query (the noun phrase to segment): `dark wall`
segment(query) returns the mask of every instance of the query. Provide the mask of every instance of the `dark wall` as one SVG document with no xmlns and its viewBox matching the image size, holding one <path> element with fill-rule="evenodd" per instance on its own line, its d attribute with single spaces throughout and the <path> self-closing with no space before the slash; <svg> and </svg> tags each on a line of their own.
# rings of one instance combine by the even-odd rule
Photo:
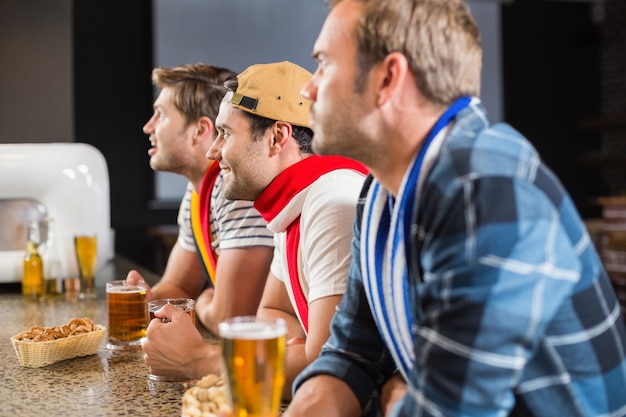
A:
<svg viewBox="0 0 626 417">
<path fill-rule="evenodd" d="M 111 0 L 105 2 L 75 1 L 73 7 L 75 137 L 77 142 L 86 142 L 98 148 L 106 158 L 110 175 L 111 225 L 116 232 L 116 252 L 149 267 L 153 267 L 153 253 L 152 243 L 145 230 L 151 224 L 171 223 L 175 221 L 175 212 L 150 210 L 147 205 L 154 196 L 153 173 L 148 164 L 148 139 L 141 129 L 152 113 L 153 92 L 150 77 L 152 66 L 152 13 L 150 0 Z"/>
<path fill-rule="evenodd" d="M 176 210 L 151 210 L 148 206 L 153 197 L 153 174 L 148 165 L 148 140 L 140 129 L 151 114 L 153 92 L 150 77 L 153 63 L 152 6 L 150 0 L 112 0 L 106 2 L 74 1 L 73 10 L 75 134 L 76 140 L 94 145 L 105 155 L 109 165 L 111 193 L 111 223 L 116 232 L 116 251 L 142 264 L 154 269 L 153 243 L 145 230 L 150 225 L 175 223 Z M 602 185 L 594 171 L 581 169 L 578 163 L 579 156 L 597 146 L 598 133 L 577 128 L 581 122 L 600 113 L 600 26 L 592 21 L 589 4 L 584 3 L 531 0 L 516 0 L 502 7 L 504 97 L 505 119 L 529 138 L 572 195 L 585 216 L 597 215 L 584 204 L 589 195 L 601 195 Z"/>
<path fill-rule="evenodd" d="M 593 23 L 590 4 L 583 3 L 531 0 L 517 0 L 502 6 L 503 54 L 505 120 L 527 136 L 537 149 L 546 163 L 551 167 L 571 194 L 582 214 L 587 217 L 597 216 L 597 211 L 588 205 L 589 197 L 603 194 L 603 189 L 598 172 L 582 168 L 579 163 L 579 157 L 598 146 L 599 134 L 578 127 L 587 119 L 599 115 L 601 102 L 600 91 L 600 23 Z"/>
</svg>

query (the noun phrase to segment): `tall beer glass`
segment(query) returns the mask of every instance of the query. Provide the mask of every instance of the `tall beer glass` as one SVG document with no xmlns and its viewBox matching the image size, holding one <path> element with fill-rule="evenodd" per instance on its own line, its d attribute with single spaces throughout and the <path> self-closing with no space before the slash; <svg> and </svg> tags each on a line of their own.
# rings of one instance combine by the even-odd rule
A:
<svg viewBox="0 0 626 417">
<path fill-rule="evenodd" d="M 79 269 L 80 283 L 80 298 L 96 298 L 95 273 L 97 257 L 97 239 L 96 235 L 79 235 L 74 237 L 75 249 Z"/>
<path fill-rule="evenodd" d="M 146 288 L 139 285 L 127 285 L 124 279 L 107 282 L 106 287 L 109 329 L 107 348 L 112 349 L 126 349 L 140 347 L 145 338 L 148 321 L 148 313 L 146 299 Z"/>
<path fill-rule="evenodd" d="M 230 399 L 234 417 L 278 417 L 281 399 L 281 393 L 285 378 L 284 367 L 286 324 L 283 319 L 265 319 L 252 316 L 234 317 L 219 324 L 219 332 L 224 370 L 230 394 Z"/>
</svg>

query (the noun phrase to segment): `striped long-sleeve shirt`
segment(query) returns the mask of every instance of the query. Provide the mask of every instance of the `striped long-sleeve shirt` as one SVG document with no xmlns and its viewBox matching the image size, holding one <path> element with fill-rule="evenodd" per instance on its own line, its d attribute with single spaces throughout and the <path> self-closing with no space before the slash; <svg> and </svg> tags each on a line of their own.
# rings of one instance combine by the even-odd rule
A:
<svg viewBox="0 0 626 417">
<path fill-rule="evenodd" d="M 237 201 L 224 199 L 221 189 L 223 185 L 223 174 L 220 173 L 213 187 L 211 195 L 211 244 L 218 254 L 220 250 L 258 246 L 265 246 L 274 247 L 273 234 L 267 227 L 267 223 L 253 206 L 253 201 Z M 191 204 L 191 197 L 193 190 L 191 183 L 189 183 L 179 209 L 177 222 L 179 227 L 178 244 L 187 251 L 195 252 L 196 250 L 190 216 Z"/>
</svg>

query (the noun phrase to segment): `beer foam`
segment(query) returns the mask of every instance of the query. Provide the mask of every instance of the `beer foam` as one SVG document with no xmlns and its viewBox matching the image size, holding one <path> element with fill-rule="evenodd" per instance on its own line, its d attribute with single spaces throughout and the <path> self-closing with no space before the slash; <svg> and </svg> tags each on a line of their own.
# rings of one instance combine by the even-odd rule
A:
<svg viewBox="0 0 626 417">
<path fill-rule="evenodd" d="M 131 287 L 115 287 L 109 288 L 105 291 L 108 293 L 122 294 L 133 293 L 139 293 L 146 292 L 146 288 L 139 286 L 133 286 Z"/>
<path fill-rule="evenodd" d="M 232 322 L 230 323 L 221 323 L 219 326 L 219 335 L 224 338 L 232 339 L 255 340 L 263 340 L 277 338 L 286 335 L 286 327 L 284 323 L 277 324 L 273 324 L 261 322 Z"/>
</svg>

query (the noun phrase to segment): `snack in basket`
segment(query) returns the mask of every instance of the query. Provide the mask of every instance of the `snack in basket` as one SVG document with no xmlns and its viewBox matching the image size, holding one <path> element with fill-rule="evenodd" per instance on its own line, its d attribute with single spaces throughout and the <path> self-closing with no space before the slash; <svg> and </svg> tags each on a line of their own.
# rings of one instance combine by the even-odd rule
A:
<svg viewBox="0 0 626 417">
<path fill-rule="evenodd" d="M 96 324 L 89 318 L 73 318 L 66 325 L 51 327 L 33 326 L 29 329 L 11 337 L 20 365 L 27 367 L 40 367 L 52 364 L 58 361 L 80 356 L 95 354 L 106 332 L 106 327 Z"/>
<path fill-rule="evenodd" d="M 222 378 L 213 374 L 209 374 L 197 382 L 195 386 L 189 389 L 184 393 L 182 401 L 182 417 L 217 417 L 221 411 L 231 410 L 225 392 L 225 385 Z"/>
<path fill-rule="evenodd" d="M 32 326 L 29 330 L 21 332 L 13 337 L 17 340 L 30 341 L 36 342 L 55 340 L 61 338 L 89 332 L 96 330 L 96 326 L 90 318 L 72 318 L 66 325 L 53 327 Z"/>
</svg>

